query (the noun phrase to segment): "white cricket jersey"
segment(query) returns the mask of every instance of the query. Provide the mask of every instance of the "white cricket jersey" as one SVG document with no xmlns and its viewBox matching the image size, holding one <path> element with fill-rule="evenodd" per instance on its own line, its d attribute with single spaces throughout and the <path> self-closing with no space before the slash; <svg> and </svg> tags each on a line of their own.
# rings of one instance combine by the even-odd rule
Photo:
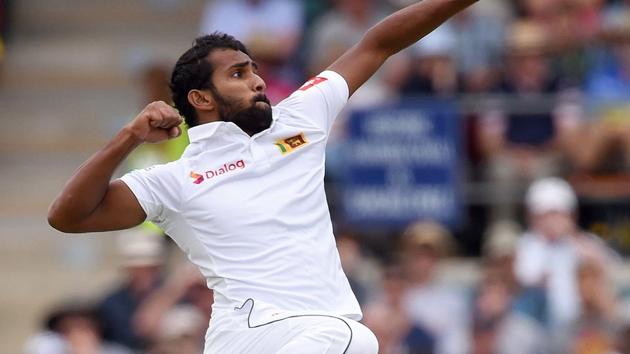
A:
<svg viewBox="0 0 630 354">
<path fill-rule="evenodd" d="M 336 72 L 325 71 L 273 108 L 273 121 L 270 128 L 251 137 L 231 122 L 213 122 L 191 128 L 188 133 L 191 142 L 180 159 L 174 162 L 131 172 L 121 178 L 134 193 L 149 219 L 161 227 L 201 270 L 214 294 L 213 315 L 228 314 L 251 297 L 256 302 L 254 313 L 262 320 L 275 311 L 321 311 L 343 315 L 357 320 L 362 317 L 359 305 L 342 270 L 335 242 L 324 190 L 325 145 L 332 122 L 348 100 L 349 92 L 346 81 Z"/>
</svg>

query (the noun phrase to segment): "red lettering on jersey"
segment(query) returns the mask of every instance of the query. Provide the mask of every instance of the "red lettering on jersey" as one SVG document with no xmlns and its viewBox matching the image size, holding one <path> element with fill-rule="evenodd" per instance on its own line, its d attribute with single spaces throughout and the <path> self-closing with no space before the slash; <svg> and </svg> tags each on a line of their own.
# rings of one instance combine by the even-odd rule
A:
<svg viewBox="0 0 630 354">
<path fill-rule="evenodd" d="M 190 177 L 194 179 L 193 184 L 200 184 L 217 176 L 225 174 L 238 169 L 244 169 L 246 166 L 244 160 L 239 160 L 231 163 L 226 163 L 222 166 L 215 170 L 208 170 L 203 174 L 199 174 L 194 172 L 190 172 Z"/>
<path fill-rule="evenodd" d="M 299 90 L 301 91 L 305 91 L 319 84 L 328 80 L 327 78 L 321 77 L 315 77 L 306 82 Z"/>
</svg>

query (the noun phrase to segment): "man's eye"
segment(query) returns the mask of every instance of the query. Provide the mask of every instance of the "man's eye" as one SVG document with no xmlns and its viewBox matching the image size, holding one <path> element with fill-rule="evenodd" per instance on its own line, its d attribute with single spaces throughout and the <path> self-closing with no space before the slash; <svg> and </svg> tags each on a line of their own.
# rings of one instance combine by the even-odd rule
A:
<svg viewBox="0 0 630 354">
<path fill-rule="evenodd" d="M 231 77 L 238 78 L 242 77 L 242 73 L 239 71 L 235 72 L 231 75 L 233 76 Z"/>
</svg>

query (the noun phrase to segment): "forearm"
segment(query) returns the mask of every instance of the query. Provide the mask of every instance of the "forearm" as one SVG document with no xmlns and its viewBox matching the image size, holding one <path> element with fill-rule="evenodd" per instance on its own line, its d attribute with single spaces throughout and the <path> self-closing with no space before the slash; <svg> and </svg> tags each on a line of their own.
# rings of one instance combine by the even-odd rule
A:
<svg viewBox="0 0 630 354">
<path fill-rule="evenodd" d="M 51 225 L 56 228 L 64 228 L 64 225 L 70 225 L 78 223 L 86 219 L 99 207 L 107 192 L 113 173 L 130 152 L 140 144 L 139 140 L 129 129 L 125 128 L 118 133 L 108 144 L 79 167 L 50 207 L 48 218 Z"/>
<path fill-rule="evenodd" d="M 425 0 L 407 7 L 391 15 L 370 29 L 359 43 L 345 53 L 328 68 L 342 75 L 348 84 L 350 96 L 372 76 L 385 61 L 391 56 L 416 42 L 435 29 L 449 18 L 478 0 Z"/>
<path fill-rule="evenodd" d="M 479 0 L 424 0 L 407 7 L 389 16 L 369 30 L 363 39 L 364 45 L 373 47 L 380 53 L 388 57 L 411 45 L 421 39 L 451 17 Z"/>
</svg>

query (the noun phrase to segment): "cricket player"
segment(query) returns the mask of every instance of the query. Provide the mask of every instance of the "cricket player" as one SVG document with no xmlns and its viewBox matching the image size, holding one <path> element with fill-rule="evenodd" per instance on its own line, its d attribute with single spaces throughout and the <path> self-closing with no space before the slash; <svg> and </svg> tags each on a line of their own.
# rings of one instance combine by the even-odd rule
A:
<svg viewBox="0 0 630 354">
<path fill-rule="evenodd" d="M 215 295 L 212 317 L 206 337 L 205 353 L 378 353 L 378 343 L 370 330 L 358 322 L 363 315 L 340 265 L 323 185 L 325 145 L 333 121 L 352 94 L 391 56 L 419 40 L 449 18 L 477 0 L 424 0 L 398 11 L 370 29 L 361 40 L 324 71 L 275 107 L 271 107 L 265 95 L 265 82 L 257 75 L 257 65 L 241 42 L 228 35 L 217 33 L 201 37 L 176 63 L 170 83 L 176 110 L 164 102 L 152 102 L 103 148 L 85 162 L 72 176 L 50 208 L 48 220 L 55 229 L 71 233 L 117 230 L 133 227 L 148 219 L 162 227 L 201 271 Z M 144 143 L 156 143 L 179 136 L 182 114 L 189 128 L 190 143 L 180 159 L 174 162 L 128 173 L 118 180 L 110 181 L 115 170 L 132 150 Z"/>
</svg>

